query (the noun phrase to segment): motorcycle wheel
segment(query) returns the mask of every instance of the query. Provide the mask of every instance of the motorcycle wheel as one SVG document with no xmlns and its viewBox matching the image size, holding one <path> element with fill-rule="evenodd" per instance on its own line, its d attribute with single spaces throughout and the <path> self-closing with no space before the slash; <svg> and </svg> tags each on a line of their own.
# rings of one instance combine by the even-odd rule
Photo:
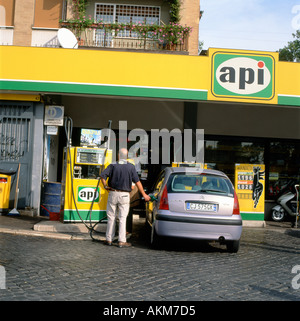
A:
<svg viewBox="0 0 300 321">
<path fill-rule="evenodd" d="M 285 216 L 285 212 L 284 209 L 281 208 L 279 211 L 275 210 L 272 211 L 272 220 L 277 221 L 275 222 L 280 222 L 284 220 Z"/>
</svg>

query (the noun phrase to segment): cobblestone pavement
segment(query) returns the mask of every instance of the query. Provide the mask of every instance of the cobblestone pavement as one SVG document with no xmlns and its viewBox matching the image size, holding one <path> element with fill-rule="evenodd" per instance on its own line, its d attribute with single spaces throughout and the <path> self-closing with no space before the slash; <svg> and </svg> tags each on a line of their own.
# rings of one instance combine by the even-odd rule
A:
<svg viewBox="0 0 300 321">
<path fill-rule="evenodd" d="M 235 254 L 228 253 L 224 247 L 216 243 L 183 242 L 178 240 L 166 243 L 161 250 L 149 249 L 148 234 L 143 223 L 136 223 L 131 239 L 134 246 L 130 248 L 119 248 L 115 246 L 106 246 L 102 243 L 89 241 L 73 241 L 0 233 L 0 265 L 4 267 L 6 272 L 6 289 L 0 289 L 0 301 L 15 300 L 48 300 L 46 301 L 59 300 L 146 301 L 151 300 L 168 301 L 187 301 L 212 300 L 223 301 L 232 300 L 279 301 L 300 301 L 300 263 L 300 230 L 290 229 L 244 228 L 239 252 Z"/>
</svg>

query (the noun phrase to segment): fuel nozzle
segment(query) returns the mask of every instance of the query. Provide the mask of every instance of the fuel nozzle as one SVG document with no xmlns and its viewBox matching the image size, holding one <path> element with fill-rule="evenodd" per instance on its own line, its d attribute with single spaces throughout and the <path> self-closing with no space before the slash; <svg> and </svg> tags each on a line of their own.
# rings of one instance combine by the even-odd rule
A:
<svg viewBox="0 0 300 321">
<path fill-rule="evenodd" d="M 150 195 L 150 200 L 151 202 L 156 201 L 157 201 L 157 199 L 154 195 Z"/>
<path fill-rule="evenodd" d="M 149 202 L 157 201 L 157 198 L 153 195 L 149 194 L 150 198 L 150 201 Z M 144 200 L 144 197 L 142 197 L 141 200 Z"/>
</svg>

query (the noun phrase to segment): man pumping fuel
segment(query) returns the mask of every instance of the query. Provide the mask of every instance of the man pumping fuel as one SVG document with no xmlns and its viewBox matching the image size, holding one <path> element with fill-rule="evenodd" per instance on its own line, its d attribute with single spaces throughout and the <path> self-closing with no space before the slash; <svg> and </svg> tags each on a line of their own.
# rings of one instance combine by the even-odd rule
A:
<svg viewBox="0 0 300 321">
<path fill-rule="evenodd" d="M 122 148 L 119 152 L 118 162 L 109 165 L 100 175 L 102 184 L 109 192 L 107 204 L 107 217 L 108 221 L 107 223 L 106 238 L 105 245 L 112 245 L 112 242 L 115 235 L 115 228 L 117 213 L 119 214 L 119 224 L 118 247 L 128 247 L 132 245 L 126 241 L 126 221 L 130 206 L 130 193 L 132 189 L 132 183 L 135 183 L 139 191 L 146 201 L 150 201 L 151 197 L 146 194 L 140 181 L 134 165 L 128 162 L 127 163 L 128 149 Z"/>
</svg>

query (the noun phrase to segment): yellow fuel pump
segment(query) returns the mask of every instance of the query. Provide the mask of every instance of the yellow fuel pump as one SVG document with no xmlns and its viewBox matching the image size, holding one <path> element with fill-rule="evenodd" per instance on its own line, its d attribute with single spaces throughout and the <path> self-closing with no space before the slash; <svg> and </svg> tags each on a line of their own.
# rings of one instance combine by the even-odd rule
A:
<svg viewBox="0 0 300 321">
<path fill-rule="evenodd" d="M 63 223 L 72 222 L 72 223 L 79 222 L 98 222 L 106 217 L 106 208 L 108 193 L 99 182 L 99 178 L 101 171 L 105 169 L 112 161 L 112 150 L 105 148 L 75 147 L 65 147 L 64 152 L 62 188 L 63 193 L 62 198 L 62 203 L 64 208 L 63 213 Z"/>
</svg>

